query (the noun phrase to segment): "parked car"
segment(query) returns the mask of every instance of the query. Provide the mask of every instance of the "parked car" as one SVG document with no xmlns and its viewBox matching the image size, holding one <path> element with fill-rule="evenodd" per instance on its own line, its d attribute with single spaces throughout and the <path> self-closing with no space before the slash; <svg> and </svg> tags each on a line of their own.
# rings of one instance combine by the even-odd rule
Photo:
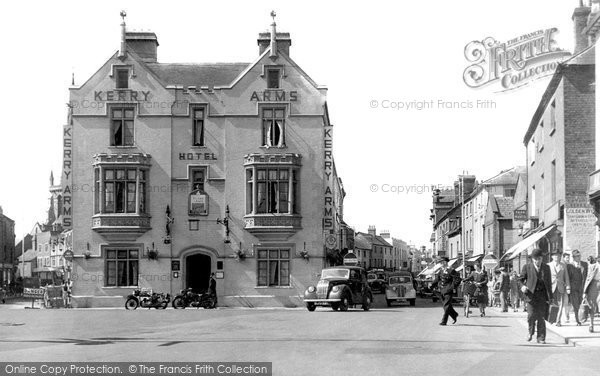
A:
<svg viewBox="0 0 600 376">
<path fill-rule="evenodd" d="M 386 300 L 388 307 L 392 305 L 393 302 L 408 302 L 411 306 L 415 306 L 416 298 L 416 293 L 415 284 L 411 272 L 396 272 L 389 275 L 387 285 L 385 290 Z"/>
<path fill-rule="evenodd" d="M 366 272 L 362 267 L 352 266 L 336 266 L 338 267 L 327 268 L 322 270 L 320 279 L 316 286 L 312 285 L 307 288 L 304 295 L 304 301 L 308 310 L 312 312 L 319 306 L 329 306 L 335 311 L 347 311 L 350 306 L 361 305 L 363 310 L 368 311 L 371 307 L 373 300 L 372 292 L 367 282 Z"/>
<path fill-rule="evenodd" d="M 386 278 L 384 273 L 369 272 L 367 275 L 367 280 L 370 287 L 373 292 L 377 291 L 379 293 L 383 293 L 385 292 L 386 284 Z"/>
</svg>

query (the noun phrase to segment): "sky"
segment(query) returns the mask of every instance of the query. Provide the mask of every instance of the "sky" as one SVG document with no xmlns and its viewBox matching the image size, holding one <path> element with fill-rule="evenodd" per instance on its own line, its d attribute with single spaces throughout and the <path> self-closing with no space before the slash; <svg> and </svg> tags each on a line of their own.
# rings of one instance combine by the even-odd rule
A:
<svg viewBox="0 0 600 376">
<path fill-rule="evenodd" d="M 366 231 L 370 224 L 416 246 L 428 246 L 433 223 L 429 220 L 432 186 L 451 186 L 459 173 L 468 172 L 482 181 L 514 166 L 526 164 L 523 137 L 549 79 L 545 78 L 517 90 L 498 93 L 498 87 L 470 88 L 463 82 L 463 72 L 469 64 L 464 55 L 465 46 L 472 41 L 492 37 L 503 42 L 540 29 L 559 28 L 555 39 L 560 48 L 572 51 L 574 35 L 571 17 L 580 0 L 431 1 L 372 1 L 366 2 L 304 1 L 298 2 L 254 1 L 170 1 L 119 2 L 110 0 L 99 2 L 70 1 L 48 2 L 21 1 L 4 3 L 0 18 L 0 38 L 4 58 L 0 62 L 4 85 L 0 93 L 3 112 L 0 139 L 0 204 L 5 214 L 16 221 L 16 241 L 46 216 L 50 170 L 60 177 L 62 130 L 67 114 L 68 91 L 73 73 L 77 85 L 84 83 L 120 46 L 120 10 L 126 10 L 128 29 L 156 31 L 159 43 L 158 62 L 251 62 L 258 57 L 257 35 L 270 27 L 270 10 L 276 10 L 278 30 L 292 33 L 291 57 L 319 84 L 328 86 L 328 108 L 334 128 L 334 156 L 346 193 L 344 220 L 358 231 Z M 392 102 L 415 104 L 432 101 L 430 108 L 390 109 Z M 477 100 L 492 104 L 487 108 L 477 108 Z M 475 108 L 459 107 L 470 102 Z"/>
</svg>

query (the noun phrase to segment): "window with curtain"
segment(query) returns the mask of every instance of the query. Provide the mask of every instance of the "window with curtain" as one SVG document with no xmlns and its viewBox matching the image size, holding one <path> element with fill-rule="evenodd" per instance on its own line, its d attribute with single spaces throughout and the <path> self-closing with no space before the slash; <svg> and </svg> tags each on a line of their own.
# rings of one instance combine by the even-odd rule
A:
<svg viewBox="0 0 600 376">
<path fill-rule="evenodd" d="M 290 258 L 290 249 L 264 249 L 262 250 L 258 250 L 257 265 L 258 269 L 257 278 L 257 286 L 289 286 L 290 274 L 289 268 Z"/>
<path fill-rule="evenodd" d="M 139 249 L 131 249 L 119 248 L 115 249 L 111 248 L 106 250 L 105 269 L 105 285 L 114 287 L 125 286 L 138 286 L 139 262 Z"/>
<path fill-rule="evenodd" d="M 134 108 L 112 108 L 111 115 L 111 138 L 110 142 L 111 146 L 133 146 L 134 142 Z"/>
<path fill-rule="evenodd" d="M 282 108 L 265 108 L 262 112 L 262 145 L 269 147 L 285 147 L 285 110 Z"/>
</svg>

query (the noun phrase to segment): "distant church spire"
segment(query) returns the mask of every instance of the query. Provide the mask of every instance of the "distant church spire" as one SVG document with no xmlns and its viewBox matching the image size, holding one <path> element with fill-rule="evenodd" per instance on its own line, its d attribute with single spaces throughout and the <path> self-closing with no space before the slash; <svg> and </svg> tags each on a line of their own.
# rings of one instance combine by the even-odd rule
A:
<svg viewBox="0 0 600 376">
<path fill-rule="evenodd" d="M 125 21 L 126 13 L 123 9 L 120 13 L 121 18 L 122 16 L 121 31 L 121 45 L 118 57 L 125 57 L 126 53 L 126 25 Z"/>
<path fill-rule="evenodd" d="M 54 182 L 53 171 L 51 171 L 50 176 L 50 187 L 54 186 Z"/>
<path fill-rule="evenodd" d="M 273 23 L 271 24 L 272 28 L 271 34 L 270 53 L 270 58 L 275 59 L 273 60 L 277 59 L 277 50 L 276 29 L 276 24 L 275 20 L 276 14 L 274 10 L 270 14 L 273 19 Z"/>
</svg>

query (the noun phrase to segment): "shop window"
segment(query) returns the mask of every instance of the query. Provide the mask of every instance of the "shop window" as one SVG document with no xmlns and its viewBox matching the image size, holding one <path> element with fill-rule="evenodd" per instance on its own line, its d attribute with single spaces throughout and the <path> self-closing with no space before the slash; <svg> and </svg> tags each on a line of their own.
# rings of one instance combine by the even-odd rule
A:
<svg viewBox="0 0 600 376">
<path fill-rule="evenodd" d="M 260 286 L 270 287 L 279 286 L 289 286 L 290 276 L 289 264 L 290 262 L 290 249 L 259 249 L 257 255 L 258 278 L 257 285 Z"/>
<path fill-rule="evenodd" d="M 268 147 L 285 147 L 285 110 L 282 108 L 269 108 L 267 109 L 263 109 L 262 114 L 262 145 Z"/>
<path fill-rule="evenodd" d="M 117 69 L 116 72 L 116 88 L 119 89 L 125 89 L 129 88 L 129 70 L 127 69 Z"/>
<path fill-rule="evenodd" d="M 133 108 L 113 108 L 111 112 L 111 138 L 110 142 L 111 146 L 133 146 L 134 140 L 134 112 Z"/>
<path fill-rule="evenodd" d="M 204 115 L 204 108 L 197 108 L 193 110 L 193 146 L 205 146 L 205 138 Z"/>
<path fill-rule="evenodd" d="M 276 69 L 270 68 L 271 69 L 267 69 L 267 87 L 271 89 L 276 89 L 280 88 L 280 83 L 281 71 L 280 69 Z"/>
<path fill-rule="evenodd" d="M 138 286 L 139 256 L 139 249 L 115 249 L 111 248 L 106 250 L 105 266 L 106 286 L 112 286 L 116 287 L 127 286 Z"/>
<path fill-rule="evenodd" d="M 99 212 L 101 198 L 103 203 L 102 209 L 102 213 L 134 213 L 138 214 L 146 212 L 146 170 L 137 168 L 96 168 L 94 173 L 95 179 L 95 204 L 94 202 L 95 215 Z M 101 185 L 102 189 L 98 189 Z"/>
</svg>

